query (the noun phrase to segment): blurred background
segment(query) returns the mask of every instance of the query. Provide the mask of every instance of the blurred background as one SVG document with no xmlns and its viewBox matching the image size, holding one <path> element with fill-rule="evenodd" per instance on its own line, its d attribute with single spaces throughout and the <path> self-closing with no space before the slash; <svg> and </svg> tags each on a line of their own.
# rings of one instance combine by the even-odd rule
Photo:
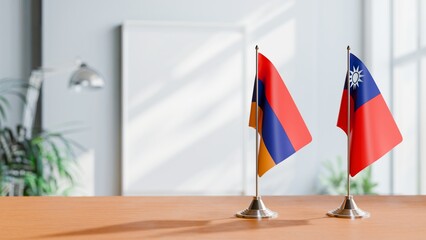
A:
<svg viewBox="0 0 426 240">
<path fill-rule="evenodd" d="M 255 139 L 254 130 L 247 126 L 255 69 L 255 44 L 274 63 L 292 95 L 313 137 L 311 143 L 265 174 L 260 181 L 261 195 L 340 194 L 344 192 L 346 168 L 346 136 L 336 125 L 346 70 L 346 46 L 351 45 L 351 51 L 367 64 L 393 115 L 405 140 L 353 180 L 353 190 L 359 194 L 426 194 L 426 130 L 423 123 L 426 119 L 426 2 L 421 0 L 328 0 L 319 2 L 314 0 L 234 0 L 230 1 L 162 0 L 157 1 L 139 0 L 0 0 L 0 84 L 1 140 L 1 188 L 4 195 L 254 195 L 255 161 L 254 151 Z M 79 87 L 82 91 L 74 91 L 71 77 L 87 65 L 75 64 L 76 58 L 88 64 L 91 75 Z M 90 90 L 92 80 L 102 79 L 104 83 Z"/>
</svg>

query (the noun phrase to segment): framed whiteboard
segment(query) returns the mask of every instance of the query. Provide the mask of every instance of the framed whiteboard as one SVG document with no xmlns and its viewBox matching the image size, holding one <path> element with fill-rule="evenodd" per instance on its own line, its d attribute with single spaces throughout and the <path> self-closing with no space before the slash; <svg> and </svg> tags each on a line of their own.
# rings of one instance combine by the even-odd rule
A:
<svg viewBox="0 0 426 240">
<path fill-rule="evenodd" d="M 149 22 L 125 22 L 122 28 L 122 195 L 229 195 L 242 194 L 244 187 L 245 170 L 244 155 L 244 128 L 247 128 L 247 99 L 251 99 L 246 93 L 246 42 L 244 29 L 237 26 L 207 24 Z"/>
</svg>

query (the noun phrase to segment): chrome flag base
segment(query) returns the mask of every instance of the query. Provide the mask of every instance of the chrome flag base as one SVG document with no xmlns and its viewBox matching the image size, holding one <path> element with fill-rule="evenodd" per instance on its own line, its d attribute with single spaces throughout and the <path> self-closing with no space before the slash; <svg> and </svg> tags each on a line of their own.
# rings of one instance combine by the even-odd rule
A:
<svg viewBox="0 0 426 240">
<path fill-rule="evenodd" d="M 278 216 L 278 214 L 277 213 L 272 211 L 267 208 L 266 207 L 260 197 L 253 197 L 253 199 L 249 207 L 246 209 L 237 213 L 236 216 L 240 218 L 255 218 L 259 219 L 266 218 L 274 218 Z"/>
<path fill-rule="evenodd" d="M 350 196 L 345 196 L 345 198 L 340 208 L 338 208 L 334 210 L 328 212 L 327 215 L 331 217 L 348 218 L 354 219 L 357 218 L 367 218 L 371 215 L 369 213 L 364 211 L 357 207 L 352 195 L 348 195 Z"/>
</svg>

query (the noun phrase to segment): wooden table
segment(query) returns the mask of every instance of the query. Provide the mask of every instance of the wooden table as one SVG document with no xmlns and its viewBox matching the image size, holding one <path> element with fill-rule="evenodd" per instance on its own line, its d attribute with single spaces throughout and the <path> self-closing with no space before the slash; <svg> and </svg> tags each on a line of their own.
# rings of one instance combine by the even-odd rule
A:
<svg viewBox="0 0 426 240">
<path fill-rule="evenodd" d="M 280 213 L 277 219 L 259 221 L 235 218 L 234 214 L 238 211 L 246 208 L 251 201 L 251 197 L 69 197 L 17 197 L 13 198 L 7 197 L 0 198 L 0 239 L 154 239 L 158 238 L 173 239 L 338 239 L 354 239 L 358 240 L 371 239 L 426 239 L 426 196 L 355 196 L 358 206 L 372 214 L 368 219 L 351 220 L 326 217 L 325 212 L 339 206 L 344 197 L 340 196 L 290 196 L 288 197 L 263 197 L 265 204 L 271 209 Z"/>
</svg>

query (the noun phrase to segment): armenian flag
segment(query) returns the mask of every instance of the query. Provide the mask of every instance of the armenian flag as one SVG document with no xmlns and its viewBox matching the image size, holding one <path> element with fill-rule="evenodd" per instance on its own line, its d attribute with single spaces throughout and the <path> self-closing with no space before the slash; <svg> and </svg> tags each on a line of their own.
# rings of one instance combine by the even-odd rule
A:
<svg viewBox="0 0 426 240">
<path fill-rule="evenodd" d="M 258 53 L 258 83 L 259 89 L 258 93 L 259 97 L 258 104 L 258 134 L 261 136 L 258 157 L 258 175 L 261 176 L 270 169 L 281 162 L 306 145 L 311 142 L 312 138 L 308 129 L 287 88 L 278 72 L 270 60 L 260 53 Z M 249 126 L 256 128 L 256 82 L 255 84 L 252 101 Z"/>
</svg>

